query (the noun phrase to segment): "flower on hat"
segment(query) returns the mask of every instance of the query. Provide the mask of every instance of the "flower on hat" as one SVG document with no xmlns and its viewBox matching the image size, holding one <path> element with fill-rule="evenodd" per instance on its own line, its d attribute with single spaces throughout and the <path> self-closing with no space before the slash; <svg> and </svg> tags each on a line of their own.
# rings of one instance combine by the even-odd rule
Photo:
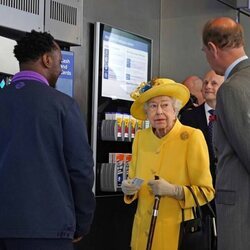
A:
<svg viewBox="0 0 250 250">
<path fill-rule="evenodd" d="M 131 98 L 135 100 L 143 93 L 149 89 L 152 88 L 151 81 L 147 82 L 142 82 L 134 91 L 130 93 Z"/>
<path fill-rule="evenodd" d="M 159 80 L 158 82 L 156 77 L 155 79 L 151 79 L 153 80 L 146 82 L 142 82 L 133 92 L 132 91 L 130 95 L 132 99 L 136 100 L 140 95 L 153 87 L 161 84 L 161 83 Z"/>
</svg>

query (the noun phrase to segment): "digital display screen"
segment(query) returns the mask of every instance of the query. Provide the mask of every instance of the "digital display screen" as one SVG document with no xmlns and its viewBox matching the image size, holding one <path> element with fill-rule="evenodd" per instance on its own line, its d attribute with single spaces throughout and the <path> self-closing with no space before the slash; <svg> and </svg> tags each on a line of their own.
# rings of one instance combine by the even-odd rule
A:
<svg viewBox="0 0 250 250">
<path fill-rule="evenodd" d="M 116 99 L 127 100 L 132 101 L 130 94 L 141 82 L 148 81 L 151 76 L 151 51 L 152 41 L 148 39 L 129 32 L 124 31 L 104 24 L 100 24 L 100 56 L 99 60 L 101 71 L 101 78 L 102 82 L 101 87 L 101 96 Z"/>
<path fill-rule="evenodd" d="M 4 74 L 0 73 L 0 90 L 3 89 L 11 83 L 11 76 Z"/>
<path fill-rule="evenodd" d="M 3 89 L 6 85 L 6 83 L 4 79 L 0 79 L 0 89 Z"/>
</svg>

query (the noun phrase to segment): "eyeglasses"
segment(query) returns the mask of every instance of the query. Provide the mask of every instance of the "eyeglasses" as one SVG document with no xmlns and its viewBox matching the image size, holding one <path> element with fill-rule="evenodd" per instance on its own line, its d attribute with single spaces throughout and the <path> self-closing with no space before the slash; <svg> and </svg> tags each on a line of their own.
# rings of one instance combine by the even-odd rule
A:
<svg viewBox="0 0 250 250">
<path fill-rule="evenodd" d="M 154 103 L 149 103 L 147 106 L 147 107 L 150 112 L 154 112 L 157 111 L 158 107 L 160 106 L 162 110 L 166 111 L 169 107 L 171 104 L 167 102 L 162 102 L 164 103 L 158 103 L 160 104 Z"/>
</svg>

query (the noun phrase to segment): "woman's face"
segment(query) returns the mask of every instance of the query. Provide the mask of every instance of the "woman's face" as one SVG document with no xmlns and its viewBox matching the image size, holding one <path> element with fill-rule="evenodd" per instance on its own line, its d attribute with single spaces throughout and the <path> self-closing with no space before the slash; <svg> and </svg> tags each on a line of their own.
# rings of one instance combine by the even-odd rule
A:
<svg viewBox="0 0 250 250">
<path fill-rule="evenodd" d="M 151 124 L 151 126 L 157 130 L 164 130 L 165 133 L 167 133 L 171 130 L 175 123 L 176 119 L 176 114 L 174 108 L 173 101 L 174 103 L 173 99 L 167 96 L 159 96 L 151 99 L 147 102 L 146 109 L 147 117 Z"/>
</svg>

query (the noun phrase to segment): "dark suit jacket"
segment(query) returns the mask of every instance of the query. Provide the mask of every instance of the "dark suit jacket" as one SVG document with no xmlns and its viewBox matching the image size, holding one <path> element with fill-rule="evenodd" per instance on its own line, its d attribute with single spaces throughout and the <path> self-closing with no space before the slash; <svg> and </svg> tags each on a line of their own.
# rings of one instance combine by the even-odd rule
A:
<svg viewBox="0 0 250 250">
<path fill-rule="evenodd" d="M 210 164 L 210 168 L 211 174 L 213 178 L 213 184 L 215 181 L 215 176 L 216 160 L 213 153 L 212 154 L 213 147 L 211 144 L 211 143 L 208 136 L 208 128 L 207 121 L 206 117 L 204 104 L 203 104 L 199 106 L 193 109 L 194 110 L 187 111 L 183 113 L 182 114 L 180 118 L 181 123 L 192 127 L 200 129 L 202 131 L 207 143 L 208 148 L 209 152 Z"/>
<path fill-rule="evenodd" d="M 88 143 L 85 125 L 83 121 L 77 104 L 72 98 L 40 82 L 29 80 L 22 80 L 11 84 L 0 92 L 0 238 L 72 238 L 76 234 L 87 234 L 92 221 L 95 203 L 92 191 L 93 179 L 93 162 L 92 151 Z"/>
<path fill-rule="evenodd" d="M 214 142 L 218 155 L 218 163 L 216 179 L 216 204 L 217 214 L 218 236 L 218 250 L 245 250 L 250 249 L 250 242 L 249 238 L 250 232 L 250 60 L 244 60 L 234 67 L 228 78 L 225 81 L 217 92 L 217 101 L 216 108 L 217 120 L 214 127 Z"/>
</svg>

